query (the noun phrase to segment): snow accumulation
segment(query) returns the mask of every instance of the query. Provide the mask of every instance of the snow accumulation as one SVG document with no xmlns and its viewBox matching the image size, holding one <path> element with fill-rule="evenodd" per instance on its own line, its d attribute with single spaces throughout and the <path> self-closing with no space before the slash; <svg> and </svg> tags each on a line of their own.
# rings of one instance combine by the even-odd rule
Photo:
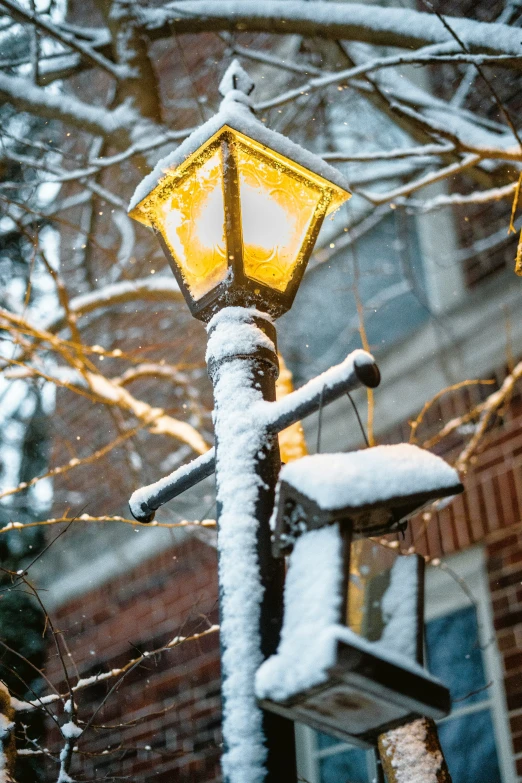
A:
<svg viewBox="0 0 522 783">
<path fill-rule="evenodd" d="M 436 783 L 439 779 L 438 773 L 443 763 L 443 758 L 439 749 L 426 751 L 427 726 L 425 719 L 420 719 L 385 733 L 382 739 L 383 747 L 386 753 L 391 759 L 391 765 L 394 770 L 396 783 Z"/>
<path fill-rule="evenodd" d="M 227 307 L 216 314 L 211 321 L 208 329 L 209 333 L 206 355 L 206 362 L 219 362 L 228 357 L 254 354 L 261 346 L 275 352 L 274 342 L 252 322 L 256 314 L 266 320 L 270 320 L 268 316 L 255 310 L 241 307 Z"/>
<path fill-rule="evenodd" d="M 336 640 L 332 632 L 339 620 L 341 601 L 342 541 L 338 524 L 309 532 L 298 539 L 291 557 L 285 583 L 284 622 L 278 651 L 261 665 L 256 677 L 256 693 L 259 698 L 271 698 L 280 702 L 293 694 L 325 680 L 327 676 L 327 670 L 334 660 Z"/>
<path fill-rule="evenodd" d="M 303 386 L 286 396 L 275 402 L 265 405 L 268 426 L 273 427 L 288 415 L 315 400 L 319 400 L 322 394 L 346 383 L 354 373 L 355 369 L 375 364 L 375 360 L 372 355 L 361 349 L 357 349 L 352 352 L 340 363 L 330 368 L 309 381 Z"/>
<path fill-rule="evenodd" d="M 6 75 L 2 73 L 0 77 L 0 95 L 7 100 L 11 97 L 15 98 L 21 111 L 25 106 L 29 112 L 34 111 L 35 107 L 41 107 L 48 110 L 58 119 L 62 119 L 67 122 L 73 116 L 85 129 L 95 133 L 101 131 L 108 134 L 138 126 L 141 119 L 138 113 L 127 104 L 123 104 L 112 110 L 94 106 L 61 92 L 57 93 L 45 92 L 39 87 L 33 86 L 27 78 L 18 76 Z"/>
<path fill-rule="evenodd" d="M 420 45 L 453 42 L 452 36 L 435 15 L 406 8 L 386 7 L 363 3 L 325 2 L 321 0 L 285 0 L 284 7 L 281 0 L 222 0 L 218 3 L 210 3 L 206 0 L 184 0 L 183 3 L 172 2 L 160 9 L 142 9 L 140 16 L 144 22 L 152 27 L 157 26 L 168 20 L 180 22 L 182 28 L 183 18 L 208 18 L 218 17 L 245 24 L 245 20 L 252 20 L 254 30 L 256 18 L 264 21 L 262 29 L 266 30 L 270 21 L 281 24 L 283 19 L 289 33 L 308 31 L 319 35 L 322 26 L 330 31 L 338 27 L 337 37 L 352 40 L 366 41 L 370 43 L 415 48 Z M 504 24 L 486 23 L 469 19 L 450 16 L 451 26 L 463 42 L 471 49 L 491 50 L 516 55 L 520 53 L 520 30 Z"/>
<path fill-rule="evenodd" d="M 224 97 L 236 89 L 247 96 L 253 91 L 255 84 L 251 77 L 242 67 L 236 58 L 227 69 L 219 85 L 219 92 Z"/>
<path fill-rule="evenodd" d="M 342 597 L 342 539 L 338 524 L 305 533 L 298 539 L 291 556 L 285 583 L 285 599 L 284 622 L 278 651 L 261 665 L 256 676 L 256 693 L 259 699 L 267 698 L 276 701 L 283 701 L 307 689 L 326 681 L 329 668 L 334 665 L 337 642 L 343 641 L 409 671 L 429 678 L 429 673 L 403 652 L 404 638 L 400 637 L 392 644 L 388 636 L 377 642 L 369 642 L 339 622 Z M 416 596 L 416 588 L 410 584 L 411 570 L 405 588 L 397 586 L 406 569 L 402 565 L 397 571 L 386 602 L 386 610 L 395 614 L 400 592 L 404 600 L 406 590 L 412 589 L 412 594 Z M 401 616 L 401 621 L 411 621 L 411 601 Z M 411 562 L 412 558 L 402 558 Z"/>
<path fill-rule="evenodd" d="M 256 311 L 246 311 L 240 308 L 225 308 L 210 321 L 207 360 L 214 369 L 216 456 L 216 472 L 219 478 L 217 499 L 221 507 L 218 535 L 219 573 L 221 592 L 221 633 L 224 708 L 223 721 L 223 736 L 226 750 L 222 761 L 224 777 L 232 783 L 260 783 L 264 780 L 266 752 L 262 728 L 262 714 L 257 705 L 254 688 L 255 674 L 262 661 L 259 630 L 260 607 L 263 591 L 260 580 L 257 552 L 257 531 L 256 506 L 261 480 L 256 474 L 256 461 L 266 439 L 266 430 L 256 411 L 262 401 L 261 391 L 254 387 L 250 362 L 232 357 L 239 351 L 249 354 L 258 346 L 266 346 L 267 336 L 251 321 Z M 228 361 L 218 364 L 225 357 Z"/>
<path fill-rule="evenodd" d="M 398 556 L 392 567 L 390 583 L 381 600 L 381 607 L 383 619 L 385 623 L 380 642 L 389 651 L 400 653 L 412 660 L 416 659 L 417 647 L 418 597 L 418 562 L 416 556 Z"/>
<path fill-rule="evenodd" d="M 212 448 L 202 455 L 178 468 L 170 474 L 149 485 L 137 489 L 131 496 L 129 503 L 129 507 L 134 517 L 139 518 L 144 510 L 149 510 L 150 501 L 159 494 L 168 489 L 175 484 L 182 483 L 194 470 L 199 468 L 203 465 L 213 463 L 215 458 L 215 450 Z"/>
<path fill-rule="evenodd" d="M 61 726 L 61 732 L 64 737 L 68 739 L 73 739 L 79 737 L 84 731 L 76 724 L 72 721 L 70 721 Z"/>
<path fill-rule="evenodd" d="M 146 278 L 129 281 L 123 281 L 111 284 L 97 290 L 73 298 L 70 303 L 70 308 L 76 312 L 87 312 L 101 306 L 105 303 L 113 304 L 115 300 L 125 301 L 127 297 L 131 297 L 137 293 L 152 293 L 165 294 L 165 298 L 180 293 L 179 285 L 174 277 L 158 276 L 154 278 Z"/>
<path fill-rule="evenodd" d="M 281 469 L 280 478 L 311 499 L 321 508 L 332 510 L 348 506 L 358 507 L 406 494 L 413 494 L 451 488 L 459 484 L 459 478 L 456 471 L 438 456 L 411 444 L 397 444 L 380 446 L 348 453 L 311 455 L 287 464 Z"/>
<path fill-rule="evenodd" d="M 198 128 L 190 135 L 171 153 L 159 161 L 155 167 L 138 185 L 129 204 L 129 211 L 133 210 L 156 186 L 167 174 L 177 168 L 222 128 L 226 126 L 244 135 L 273 150 L 345 190 L 349 190 L 349 184 L 341 173 L 320 158 L 281 134 L 268 128 L 253 114 L 248 96 L 238 88 L 226 94 L 221 104 L 219 112 Z M 228 70 L 221 83 L 225 87 L 231 86 L 233 74 L 237 76 L 238 64 L 234 61 L 230 67 L 235 70 L 230 75 Z M 244 71 L 245 76 L 236 81 L 239 87 L 245 86 L 247 76 Z"/>
<path fill-rule="evenodd" d="M 69 304 L 70 310 L 78 315 L 83 315 L 97 309 L 142 298 L 157 301 L 167 301 L 178 300 L 182 298 L 180 290 L 175 278 L 160 275 L 154 278 L 143 278 L 130 281 L 123 281 L 104 286 L 97 290 L 72 298 Z M 51 330 L 61 325 L 65 316 L 64 311 L 60 309 L 43 319 L 41 326 L 45 329 Z"/>
</svg>

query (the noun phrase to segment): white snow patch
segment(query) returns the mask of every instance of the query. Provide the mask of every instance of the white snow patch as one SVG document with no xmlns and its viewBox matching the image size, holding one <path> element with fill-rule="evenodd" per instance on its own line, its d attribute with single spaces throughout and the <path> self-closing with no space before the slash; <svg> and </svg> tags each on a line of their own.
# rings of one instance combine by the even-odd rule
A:
<svg viewBox="0 0 522 783">
<path fill-rule="evenodd" d="M 361 367 L 375 364 L 375 360 L 372 355 L 361 349 L 356 349 L 347 356 L 342 362 L 313 378 L 304 385 L 290 394 L 274 402 L 263 404 L 267 425 L 270 427 L 282 417 L 298 408 L 302 405 L 320 397 L 321 393 L 347 381 L 353 374 L 356 366 Z"/>
<path fill-rule="evenodd" d="M 261 665 L 256 676 L 256 693 L 259 699 L 267 698 L 276 701 L 284 701 L 292 696 L 327 680 L 329 670 L 335 663 L 337 641 L 343 641 L 361 650 L 436 682 L 415 660 L 402 654 L 402 639 L 397 639 L 397 644 L 390 644 L 388 639 L 370 643 L 341 623 L 340 611 L 342 603 L 342 541 L 339 524 L 304 533 L 297 541 L 290 557 L 285 584 L 284 622 L 278 651 Z M 388 610 L 395 605 L 394 586 L 388 599 Z"/>
<path fill-rule="evenodd" d="M 261 346 L 275 352 L 274 342 L 253 323 L 253 318 L 258 314 L 256 310 L 239 307 L 227 307 L 215 315 L 211 322 L 213 329 L 209 329 L 209 336 L 206 354 L 207 363 L 211 361 L 218 362 L 226 358 L 241 355 L 253 355 Z M 264 319 L 268 318 L 263 314 L 259 313 Z"/>
<path fill-rule="evenodd" d="M 76 738 L 80 736 L 84 731 L 76 724 L 72 721 L 70 721 L 61 726 L 61 731 L 63 736 L 68 739 Z"/>
<path fill-rule="evenodd" d="M 425 719 L 420 719 L 388 732 L 383 737 L 383 745 L 388 755 L 392 756 L 391 764 L 394 769 L 396 783 L 436 783 L 439 779 L 437 774 L 441 767 L 443 760 L 442 754 L 439 750 L 427 752 L 426 744 L 427 729 Z"/>
<path fill-rule="evenodd" d="M 284 622 L 278 651 L 260 666 L 256 678 L 256 692 L 259 698 L 268 697 L 280 702 L 293 694 L 326 680 L 328 667 L 334 663 L 336 638 L 330 631 L 337 626 L 341 605 L 342 541 L 338 524 L 307 533 L 298 539 L 291 557 L 285 583 L 285 597 Z"/>
<path fill-rule="evenodd" d="M 389 651 L 398 652 L 414 660 L 416 659 L 417 645 L 418 569 L 418 562 L 416 556 L 398 556 L 392 567 L 390 583 L 383 596 L 381 602 L 382 613 L 385 625 L 380 641 Z"/>
<path fill-rule="evenodd" d="M 411 444 L 381 445 L 368 449 L 345 453 L 311 455 L 287 464 L 281 469 L 280 478 L 311 499 L 324 509 L 339 509 L 347 506 L 358 507 L 403 495 L 434 491 L 439 488 L 446 489 L 458 485 L 459 479 L 457 472 L 438 456 Z"/>
</svg>

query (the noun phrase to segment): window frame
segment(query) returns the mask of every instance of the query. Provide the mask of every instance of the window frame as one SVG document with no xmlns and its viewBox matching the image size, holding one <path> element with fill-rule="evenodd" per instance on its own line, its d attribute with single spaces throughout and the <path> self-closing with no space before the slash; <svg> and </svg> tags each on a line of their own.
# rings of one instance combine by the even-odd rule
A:
<svg viewBox="0 0 522 783">
<path fill-rule="evenodd" d="M 476 604 L 479 633 L 479 639 L 482 649 L 486 683 L 491 682 L 488 700 L 474 703 L 456 710 L 462 716 L 484 709 L 486 702 L 490 708 L 502 783 L 518 783 L 518 778 L 515 766 L 503 678 L 503 668 L 494 630 L 492 606 L 487 574 L 484 547 L 476 546 L 442 560 L 442 567 L 428 566 L 426 573 L 425 622 L 469 606 L 471 602 L 465 590 L 470 590 Z M 444 568 L 445 564 L 461 580 L 462 585 Z M 441 721 L 451 720 L 451 715 Z"/>
<path fill-rule="evenodd" d="M 492 682 L 487 702 L 481 701 L 460 708 L 457 714 L 462 715 L 485 709 L 487 704 L 491 711 L 494 734 L 502 783 L 518 783 L 515 766 L 503 679 L 503 668 L 495 637 L 491 602 L 483 547 L 476 546 L 444 559 L 441 567 L 431 565 L 426 569 L 425 622 L 469 606 L 471 602 L 465 590 L 470 590 L 476 603 L 478 615 L 479 639 L 482 647 L 486 682 Z M 342 742 L 322 750 L 318 748 L 315 730 L 296 722 L 295 727 L 298 780 L 303 783 L 320 783 L 320 762 L 323 757 L 356 747 Z M 368 757 L 368 776 L 371 781 L 375 776 L 369 752 Z M 456 578 L 443 567 L 448 567 L 455 574 Z"/>
</svg>

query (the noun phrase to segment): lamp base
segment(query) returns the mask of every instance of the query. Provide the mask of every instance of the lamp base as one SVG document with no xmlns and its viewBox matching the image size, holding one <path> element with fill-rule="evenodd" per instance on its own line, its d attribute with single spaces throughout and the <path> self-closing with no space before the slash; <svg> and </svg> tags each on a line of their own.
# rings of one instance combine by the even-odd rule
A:
<svg viewBox="0 0 522 783">
<path fill-rule="evenodd" d="M 369 652 L 365 641 L 361 639 L 361 647 L 355 642 L 338 641 L 335 662 L 328 670 L 328 679 L 320 684 L 300 692 L 283 702 L 276 702 L 270 699 L 263 699 L 260 703 L 262 707 L 315 729 L 364 748 L 376 747 L 378 737 L 384 732 L 410 722 L 422 716 L 439 719 L 450 713 L 450 697 L 448 689 L 413 663 L 410 669 L 381 657 L 375 652 Z"/>
</svg>

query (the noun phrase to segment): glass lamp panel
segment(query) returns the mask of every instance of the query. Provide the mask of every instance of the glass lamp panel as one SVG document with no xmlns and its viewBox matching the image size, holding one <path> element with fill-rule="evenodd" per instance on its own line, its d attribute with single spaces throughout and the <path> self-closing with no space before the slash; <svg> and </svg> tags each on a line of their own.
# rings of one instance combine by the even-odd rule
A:
<svg viewBox="0 0 522 783">
<path fill-rule="evenodd" d="M 173 257 L 194 300 L 198 300 L 225 279 L 228 270 L 225 231 L 222 158 L 220 146 L 202 162 L 198 160 L 188 171 L 182 179 L 175 179 L 170 186 L 166 184 L 162 190 L 162 195 L 155 203 L 153 221 L 161 233 Z"/>
<path fill-rule="evenodd" d="M 353 542 L 351 548 L 346 623 L 353 631 L 370 641 L 388 641 L 387 627 L 391 623 L 395 633 L 398 619 L 402 638 L 396 640 L 404 649 L 414 653 L 416 644 L 417 628 L 417 613 L 410 611 L 413 606 L 416 610 L 417 594 L 417 568 L 416 561 L 369 539 L 362 538 Z M 393 572 L 397 568 L 402 568 L 402 572 L 396 575 L 404 579 L 404 587 L 399 607 L 394 605 L 391 584 Z"/>
<path fill-rule="evenodd" d="M 242 144 L 236 144 L 236 157 L 239 181 L 243 245 L 243 263 L 245 275 L 252 279 L 281 292 L 285 291 L 300 260 L 301 251 L 323 192 L 315 183 L 299 175 Z"/>
</svg>

